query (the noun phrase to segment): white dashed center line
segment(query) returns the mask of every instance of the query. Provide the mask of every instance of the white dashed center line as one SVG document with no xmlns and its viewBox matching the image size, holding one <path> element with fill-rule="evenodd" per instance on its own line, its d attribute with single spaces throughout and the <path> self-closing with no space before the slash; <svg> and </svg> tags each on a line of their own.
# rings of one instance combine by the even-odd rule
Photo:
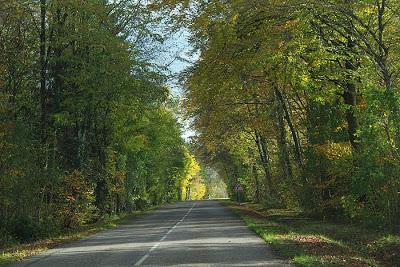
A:
<svg viewBox="0 0 400 267">
<path fill-rule="evenodd" d="M 185 219 L 193 209 L 195 206 L 195 204 L 192 205 L 192 206 L 180 220 L 171 228 L 169 230 L 159 241 L 159 242 L 152 246 L 148 253 L 146 254 L 135 263 L 134 266 L 141 266 L 145 260 L 149 257 L 152 252 L 157 249 L 166 238 L 179 224 L 185 220 Z"/>
</svg>

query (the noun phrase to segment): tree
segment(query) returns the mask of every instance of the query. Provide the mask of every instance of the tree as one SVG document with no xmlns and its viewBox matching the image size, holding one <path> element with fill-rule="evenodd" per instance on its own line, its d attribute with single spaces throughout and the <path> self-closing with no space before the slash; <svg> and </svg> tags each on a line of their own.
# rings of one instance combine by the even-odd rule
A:
<svg viewBox="0 0 400 267">
<path fill-rule="evenodd" d="M 399 189 L 399 178 L 396 173 L 398 120 L 397 59 L 399 53 L 398 42 L 398 1 L 293 1 L 238 1 L 230 2 L 210 1 L 205 4 L 200 1 L 160 1 L 164 7 L 179 14 L 173 18 L 179 23 L 185 22 L 192 34 L 190 39 L 196 52 L 200 53 L 200 60 L 185 72 L 186 101 L 185 105 L 199 135 L 197 139 L 198 153 L 214 165 L 227 178 L 229 190 L 233 182 L 240 181 L 246 185 L 246 196 L 272 205 L 297 206 L 315 215 L 357 219 L 377 223 L 395 225 L 398 200 L 394 192 Z M 264 183 L 257 182 L 259 169 L 264 171 Z"/>
</svg>

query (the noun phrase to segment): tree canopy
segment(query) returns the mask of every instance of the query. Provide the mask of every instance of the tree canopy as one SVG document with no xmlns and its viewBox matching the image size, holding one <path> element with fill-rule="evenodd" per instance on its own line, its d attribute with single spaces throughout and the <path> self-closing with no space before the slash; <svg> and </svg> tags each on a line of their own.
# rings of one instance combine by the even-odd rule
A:
<svg viewBox="0 0 400 267">
<path fill-rule="evenodd" d="M 229 196 L 233 197 L 238 183 L 243 187 L 244 200 L 262 203 L 266 206 L 298 209 L 315 216 L 337 218 L 392 228 L 399 224 L 400 212 L 400 2 L 396 0 L 285 0 L 215 0 L 91 1 L 69 0 L 0 0 L 0 241 L 37 239 L 113 215 L 167 202 L 224 195 L 226 190 L 216 174 L 223 177 Z M 166 25 L 170 31 L 188 30 L 192 53 L 200 57 L 181 74 L 184 90 L 181 102 L 172 94 L 163 68 L 149 59 L 158 55 L 160 46 L 169 33 L 161 27 Z M 197 133 L 189 144 L 182 137 L 182 128 L 177 110 L 183 111 Z"/>
<path fill-rule="evenodd" d="M 0 223 L 0 241 L 6 242 L 10 239 L 25 241 L 42 237 L 114 214 L 145 208 L 145 206 L 180 200 L 184 191 L 182 184 L 193 178 L 192 164 L 196 164 L 181 135 L 181 127 L 177 120 L 175 100 L 166 84 L 167 79 L 160 67 L 147 60 L 162 42 L 162 35 L 154 28 L 159 19 L 140 1 L 77 1 L 46 0 L 36 1 L 2 0 L 0 4 Z"/>
<path fill-rule="evenodd" d="M 318 216 L 351 219 L 391 227 L 398 225 L 400 216 L 399 135 L 400 131 L 399 106 L 399 42 L 400 4 L 396 0 L 344 1 L 334 0 L 324 1 L 302 0 L 278 1 L 273 0 L 197 1 L 166 1 L 158 1 L 158 8 L 173 10 L 175 24 L 185 22 L 189 29 L 194 50 L 200 54 L 199 60 L 184 74 L 186 92 L 184 104 L 198 134 L 194 139 L 198 155 L 218 169 L 225 178 L 231 196 L 236 182 L 245 186 L 245 196 L 248 200 L 262 202 L 271 207 L 294 207 Z"/>
</svg>

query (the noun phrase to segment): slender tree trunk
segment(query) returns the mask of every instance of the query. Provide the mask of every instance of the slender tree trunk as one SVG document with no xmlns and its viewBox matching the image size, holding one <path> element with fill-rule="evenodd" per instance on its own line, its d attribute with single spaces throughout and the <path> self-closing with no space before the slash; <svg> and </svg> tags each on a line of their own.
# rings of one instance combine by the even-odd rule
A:
<svg viewBox="0 0 400 267">
<path fill-rule="evenodd" d="M 47 79 L 46 74 L 47 70 L 46 49 L 46 14 L 47 10 L 46 5 L 47 5 L 46 0 L 40 0 L 40 52 L 40 59 L 39 57 L 40 65 L 40 90 L 41 112 L 41 140 L 44 145 L 47 141 L 47 113 L 46 115 L 47 107 L 47 94 L 46 85 Z"/>
<path fill-rule="evenodd" d="M 275 88 L 275 93 L 278 99 L 281 103 L 282 108 L 283 108 L 285 120 L 286 120 L 290 130 L 294 145 L 295 151 L 295 155 L 296 159 L 299 164 L 299 165 L 303 165 L 302 152 L 301 145 L 297 130 L 296 129 L 292 121 L 290 113 L 285 100 L 281 91 L 277 88 Z"/>
<path fill-rule="evenodd" d="M 285 179 L 291 179 L 292 177 L 292 168 L 290 159 L 288 151 L 286 136 L 286 131 L 284 121 L 284 117 L 282 105 L 280 101 L 278 101 L 277 111 L 277 126 L 279 133 L 278 137 L 278 141 L 279 155 L 281 168 L 283 169 L 283 174 Z"/>
<path fill-rule="evenodd" d="M 255 197 L 256 203 L 259 203 L 260 201 L 260 182 L 259 180 L 257 167 L 255 163 L 252 165 L 252 169 L 255 185 Z"/>
<path fill-rule="evenodd" d="M 255 132 L 255 137 L 256 137 L 255 141 L 257 146 L 260 158 L 265 174 L 265 176 L 269 191 L 271 192 L 273 191 L 272 176 L 270 162 L 267 146 L 265 139 L 261 136 L 257 130 Z"/>
<path fill-rule="evenodd" d="M 47 4 L 46 0 L 40 0 L 40 26 L 39 39 L 40 43 L 39 50 L 40 76 L 40 138 L 40 142 L 42 146 L 43 150 L 43 161 L 41 164 L 44 170 L 43 175 L 46 175 L 47 173 L 49 162 L 48 132 L 47 113 L 47 65 L 46 42 L 47 42 L 46 29 Z M 37 208 L 37 218 L 39 222 L 41 215 L 41 210 L 42 206 L 47 207 L 48 203 L 43 203 L 43 197 Z M 40 183 L 40 181 L 37 182 Z"/>
</svg>

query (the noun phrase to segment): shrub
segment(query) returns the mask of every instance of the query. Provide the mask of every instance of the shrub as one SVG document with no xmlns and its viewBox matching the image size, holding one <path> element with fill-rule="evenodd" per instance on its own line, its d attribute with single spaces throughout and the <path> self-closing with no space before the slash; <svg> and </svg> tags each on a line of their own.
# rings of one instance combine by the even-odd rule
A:
<svg viewBox="0 0 400 267">
<path fill-rule="evenodd" d="M 75 228 L 91 220 L 96 210 L 94 203 L 94 192 L 93 188 L 89 183 L 85 181 L 83 175 L 78 171 L 76 170 L 72 172 L 65 174 L 62 179 L 61 188 L 59 194 L 57 215 L 63 228 Z"/>
</svg>

